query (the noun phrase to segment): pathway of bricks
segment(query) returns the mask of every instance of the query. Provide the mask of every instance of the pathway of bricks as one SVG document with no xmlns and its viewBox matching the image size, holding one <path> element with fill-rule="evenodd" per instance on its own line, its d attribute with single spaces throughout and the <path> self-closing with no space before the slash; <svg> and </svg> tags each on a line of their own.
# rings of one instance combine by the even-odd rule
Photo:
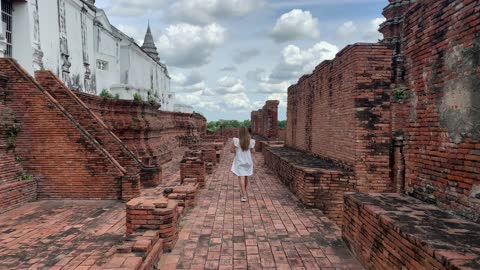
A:
<svg viewBox="0 0 480 270">
<path fill-rule="evenodd" d="M 0 215 L 0 269 L 75 269 L 79 270 L 90 269 L 101 269 L 94 264 L 100 264 L 116 251 L 113 247 L 123 242 L 125 230 L 125 205 L 119 201 L 83 201 L 73 200 L 71 201 L 40 201 L 28 204 L 4 214 Z"/>
<path fill-rule="evenodd" d="M 64 269 L 87 270 L 102 269 L 101 265 L 107 261 L 111 255 L 115 253 L 116 247 L 123 242 L 125 231 L 125 204 L 119 201 L 91 200 L 42 200 L 33 203 L 29 203 L 6 213 L 0 214 L 0 270 L 9 269 Z M 156 196 L 163 193 L 162 187 L 179 181 L 179 165 L 182 157 L 187 148 L 181 147 L 174 151 L 172 161 L 164 165 L 164 183 L 157 188 L 145 189 L 141 193 Z"/>
<path fill-rule="evenodd" d="M 360 265 L 353 257 L 341 240 L 339 228 L 319 211 L 314 209 L 305 209 L 286 187 L 262 165 L 263 159 L 261 154 L 255 154 L 255 174 L 249 187 L 249 203 L 240 202 L 237 180 L 230 172 L 230 166 L 234 155 L 227 152 L 219 166 L 209 178 L 207 186 L 199 193 L 196 207 L 187 214 L 183 221 L 179 240 L 171 253 L 163 254 L 159 264 L 159 269 L 322 269 L 361 269 Z"/>
</svg>

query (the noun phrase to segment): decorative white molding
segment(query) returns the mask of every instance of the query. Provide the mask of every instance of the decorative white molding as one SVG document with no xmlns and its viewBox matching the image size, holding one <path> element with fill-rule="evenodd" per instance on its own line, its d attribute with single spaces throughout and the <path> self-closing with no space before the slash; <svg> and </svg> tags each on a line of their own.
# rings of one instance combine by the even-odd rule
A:
<svg viewBox="0 0 480 270">
<path fill-rule="evenodd" d="M 34 71 L 37 70 L 44 70 L 43 59 L 44 54 L 41 48 L 40 28 L 39 21 L 38 4 L 38 0 L 31 0 L 30 3 L 30 11 L 32 15 L 33 27 L 33 63 Z"/>
<path fill-rule="evenodd" d="M 62 78 L 63 82 L 71 88 L 73 88 L 72 81 L 70 78 L 70 71 L 71 63 L 69 60 L 68 41 L 66 29 L 66 19 L 65 0 L 57 0 L 58 6 L 59 34 L 60 38 L 59 40 L 60 44 L 61 68 L 62 74 Z"/>
</svg>

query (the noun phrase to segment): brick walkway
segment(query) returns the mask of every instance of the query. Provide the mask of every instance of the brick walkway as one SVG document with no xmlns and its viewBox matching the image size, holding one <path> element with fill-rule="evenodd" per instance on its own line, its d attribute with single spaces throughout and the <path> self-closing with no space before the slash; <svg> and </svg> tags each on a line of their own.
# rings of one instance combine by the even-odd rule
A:
<svg viewBox="0 0 480 270">
<path fill-rule="evenodd" d="M 256 154 L 256 171 L 249 187 L 249 203 L 240 203 L 238 181 L 230 172 L 229 168 L 233 158 L 233 154 L 227 153 L 220 165 L 208 179 L 206 188 L 199 193 L 197 206 L 187 214 L 183 221 L 179 241 L 171 253 L 163 254 L 158 267 L 163 270 L 172 269 L 311 269 L 361 269 L 361 267 L 348 250 L 340 238 L 339 228 L 319 211 L 314 209 L 304 209 L 287 188 L 261 165 L 263 161 L 261 154 Z"/>
<path fill-rule="evenodd" d="M 122 242 L 125 229 L 125 215 L 124 204 L 118 201 L 40 201 L 25 205 L 7 213 L 0 215 L 0 269 L 87 269 L 107 259 L 114 251 L 113 247 Z"/>
<path fill-rule="evenodd" d="M 61 200 L 57 201 L 41 201 L 29 203 L 9 212 L 0 215 L 0 270 L 7 269 L 75 269 L 79 270 L 92 269 L 103 269 L 97 265 L 103 265 L 115 251 L 117 246 L 123 242 L 125 231 L 125 204 L 119 201 L 110 201 Z M 187 148 L 181 147 L 175 150 L 173 154 L 173 160 L 163 166 L 164 183 L 156 188 L 142 190 L 143 194 L 154 195 L 161 194 L 164 186 L 179 181 L 179 166 L 181 158 Z"/>
</svg>

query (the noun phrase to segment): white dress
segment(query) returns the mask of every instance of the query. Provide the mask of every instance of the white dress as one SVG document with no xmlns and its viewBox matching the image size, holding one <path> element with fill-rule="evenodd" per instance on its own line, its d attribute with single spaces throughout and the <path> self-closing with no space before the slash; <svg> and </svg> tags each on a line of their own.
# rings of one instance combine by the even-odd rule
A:
<svg viewBox="0 0 480 270">
<path fill-rule="evenodd" d="M 249 150 L 245 151 L 242 150 L 240 146 L 240 142 L 238 138 L 233 138 L 233 142 L 235 147 L 235 158 L 232 165 L 231 170 L 235 175 L 240 176 L 251 176 L 253 173 L 253 162 L 250 149 L 254 148 L 255 144 L 255 140 L 251 139 L 250 142 Z"/>
</svg>

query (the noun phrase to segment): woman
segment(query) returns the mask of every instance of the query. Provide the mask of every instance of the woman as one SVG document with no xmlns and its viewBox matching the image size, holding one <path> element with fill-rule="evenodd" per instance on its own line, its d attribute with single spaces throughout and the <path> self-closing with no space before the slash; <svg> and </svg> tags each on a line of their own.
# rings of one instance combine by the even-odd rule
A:
<svg viewBox="0 0 480 270">
<path fill-rule="evenodd" d="M 231 170 L 238 177 L 239 181 L 241 196 L 241 202 L 247 202 L 247 193 L 248 177 L 253 174 L 253 162 L 251 152 L 255 152 L 254 148 L 255 144 L 255 140 L 251 139 L 250 135 L 246 127 L 241 127 L 239 133 L 239 138 L 233 138 L 233 145 L 230 152 L 235 153 L 235 158 L 232 165 Z"/>
</svg>

